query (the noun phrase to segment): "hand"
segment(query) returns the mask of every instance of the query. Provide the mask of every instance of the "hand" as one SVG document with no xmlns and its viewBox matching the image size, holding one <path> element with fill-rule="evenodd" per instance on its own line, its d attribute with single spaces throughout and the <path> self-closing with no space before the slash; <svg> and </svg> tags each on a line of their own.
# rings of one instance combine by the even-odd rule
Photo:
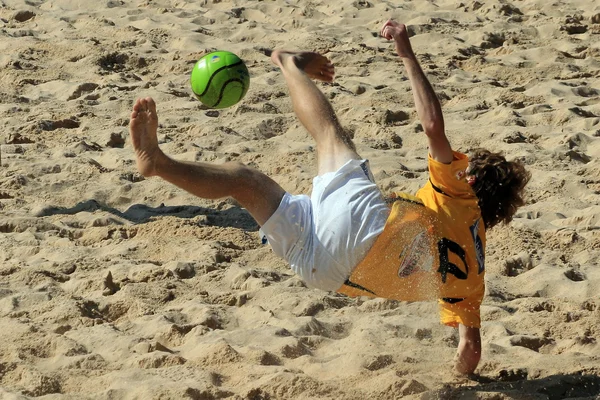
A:
<svg viewBox="0 0 600 400">
<path fill-rule="evenodd" d="M 392 20 L 388 20 L 381 28 L 380 35 L 388 40 L 394 40 L 397 54 L 403 58 L 414 57 L 414 52 L 413 52 L 405 25 Z"/>
</svg>

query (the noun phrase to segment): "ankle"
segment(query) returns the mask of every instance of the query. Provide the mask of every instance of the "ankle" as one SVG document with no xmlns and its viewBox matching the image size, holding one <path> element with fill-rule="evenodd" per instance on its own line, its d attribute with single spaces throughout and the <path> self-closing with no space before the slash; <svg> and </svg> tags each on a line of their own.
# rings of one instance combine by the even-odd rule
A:
<svg viewBox="0 0 600 400">
<path fill-rule="evenodd" d="M 172 169 L 172 165 L 174 161 L 164 153 L 158 148 L 153 156 L 153 171 L 154 175 L 161 176 L 166 172 L 171 169 Z"/>
</svg>

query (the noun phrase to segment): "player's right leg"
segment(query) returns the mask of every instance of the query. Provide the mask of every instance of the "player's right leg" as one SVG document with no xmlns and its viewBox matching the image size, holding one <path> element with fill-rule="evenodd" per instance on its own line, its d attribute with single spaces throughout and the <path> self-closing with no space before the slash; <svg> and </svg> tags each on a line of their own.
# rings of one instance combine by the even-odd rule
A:
<svg viewBox="0 0 600 400">
<path fill-rule="evenodd" d="M 294 257 L 293 246 L 289 258 L 293 268 L 311 286 L 334 291 L 339 289 L 350 275 L 355 266 L 362 260 L 384 227 L 389 211 L 373 178 L 367 161 L 360 157 L 348 133 L 343 129 L 330 103 L 311 79 L 332 82 L 334 75 L 334 67 L 326 57 L 314 52 L 294 52 L 278 50 L 270 53 L 273 63 L 280 67 L 287 84 L 295 114 L 316 142 L 318 175 L 313 181 L 313 188 L 310 201 L 310 220 L 303 226 L 312 228 L 310 246 L 305 242 L 297 244 L 296 248 L 311 249 L 312 259 L 301 259 L 300 254 Z"/>
<path fill-rule="evenodd" d="M 347 132 L 341 126 L 328 100 L 311 79 L 332 82 L 334 75 L 334 67 L 326 57 L 314 52 L 293 52 L 281 50 L 272 51 L 271 58 L 276 65 L 280 67 L 287 84 L 295 113 L 303 125 L 315 140 L 317 147 L 318 175 L 336 171 L 350 160 L 361 160 Z"/>
<path fill-rule="evenodd" d="M 175 185 L 199 197 L 207 199 L 215 199 L 227 197 L 233 197 L 250 213 L 261 226 L 270 218 L 277 209 L 285 193 L 281 186 L 264 174 L 241 163 L 233 162 L 221 164 L 176 161 L 164 154 L 158 145 L 157 136 L 158 120 L 155 103 L 151 98 L 137 99 L 133 107 L 130 122 L 130 132 L 136 156 L 137 167 L 140 173 L 146 177 L 158 176 Z"/>
</svg>

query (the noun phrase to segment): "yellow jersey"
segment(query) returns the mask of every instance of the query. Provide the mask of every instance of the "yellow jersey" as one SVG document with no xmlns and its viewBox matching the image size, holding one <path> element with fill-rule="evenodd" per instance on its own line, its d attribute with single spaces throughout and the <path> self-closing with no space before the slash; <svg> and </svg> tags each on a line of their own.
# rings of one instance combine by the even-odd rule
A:
<svg viewBox="0 0 600 400">
<path fill-rule="evenodd" d="M 469 161 L 465 154 L 454 152 L 454 161 L 449 164 L 440 163 L 428 157 L 430 180 L 413 196 L 403 193 L 396 193 L 396 198 L 384 230 L 366 256 L 353 271 L 351 276 L 338 291 L 350 296 L 365 296 L 389 298 L 404 301 L 439 300 L 442 323 L 452 326 L 462 325 L 480 328 L 480 307 L 484 294 L 485 252 L 485 229 L 477 199 L 465 176 Z"/>
</svg>

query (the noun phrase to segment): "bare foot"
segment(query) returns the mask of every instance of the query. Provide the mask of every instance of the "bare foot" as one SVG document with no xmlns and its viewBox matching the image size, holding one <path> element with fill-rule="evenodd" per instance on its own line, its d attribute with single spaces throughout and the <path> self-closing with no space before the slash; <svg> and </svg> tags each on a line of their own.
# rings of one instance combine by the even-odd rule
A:
<svg viewBox="0 0 600 400">
<path fill-rule="evenodd" d="M 289 66 L 288 62 L 293 62 L 297 68 L 305 72 L 307 76 L 313 79 L 328 82 L 332 82 L 335 74 L 334 67 L 328 58 L 316 52 L 298 52 L 282 50 L 274 50 L 270 55 L 273 63 L 283 69 Z"/>
<path fill-rule="evenodd" d="M 148 97 L 148 98 L 137 99 L 136 103 L 134 104 L 130 119 L 129 130 L 135 152 L 138 171 L 145 177 L 149 177 L 157 174 L 157 162 L 160 157 L 164 157 L 164 155 L 158 146 L 157 133 L 158 123 L 158 119 L 156 111 L 156 105 L 153 99 Z"/>
</svg>

